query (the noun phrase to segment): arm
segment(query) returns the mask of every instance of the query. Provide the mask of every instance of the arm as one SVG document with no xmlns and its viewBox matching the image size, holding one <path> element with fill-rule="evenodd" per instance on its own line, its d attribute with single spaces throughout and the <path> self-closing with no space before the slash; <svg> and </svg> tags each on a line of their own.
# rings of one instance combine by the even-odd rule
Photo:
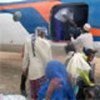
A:
<svg viewBox="0 0 100 100">
<path fill-rule="evenodd" d="M 54 91 L 55 90 L 60 87 L 61 87 L 60 82 L 61 80 L 59 78 L 56 78 L 52 79 L 49 85 L 46 95 L 46 100 L 51 100 L 52 95 Z"/>
<path fill-rule="evenodd" d="M 79 40 L 79 38 L 78 36 L 75 40 L 73 36 L 71 36 L 71 41 L 73 44 L 77 44 Z"/>
<path fill-rule="evenodd" d="M 92 83 L 89 77 L 89 72 L 85 70 L 78 69 L 81 79 L 82 78 L 86 85 L 90 86 L 94 86 L 94 85 L 93 81 Z"/>
<path fill-rule="evenodd" d="M 29 64 L 29 54 L 28 47 L 28 43 L 26 41 L 24 48 L 24 53 L 23 62 L 23 66 L 22 64 L 23 68 L 23 73 L 26 74 L 27 72 L 27 71 Z"/>
<path fill-rule="evenodd" d="M 89 75 L 91 82 L 95 83 L 95 79 L 93 70 L 90 70 Z"/>
<path fill-rule="evenodd" d="M 90 79 L 94 84 L 95 82 L 95 64 L 94 60 L 90 62 L 91 69 L 89 75 Z"/>
<path fill-rule="evenodd" d="M 51 100 L 51 94 L 53 94 L 48 91 L 47 92 L 46 96 L 46 100 Z"/>
<path fill-rule="evenodd" d="M 48 51 L 49 56 L 49 60 L 52 60 L 52 54 L 51 43 Z"/>
<path fill-rule="evenodd" d="M 71 41 L 74 42 L 77 40 L 73 38 L 75 37 L 71 36 Z"/>
<path fill-rule="evenodd" d="M 21 56 L 23 59 L 24 55 L 24 47 L 23 45 L 22 50 Z"/>
</svg>

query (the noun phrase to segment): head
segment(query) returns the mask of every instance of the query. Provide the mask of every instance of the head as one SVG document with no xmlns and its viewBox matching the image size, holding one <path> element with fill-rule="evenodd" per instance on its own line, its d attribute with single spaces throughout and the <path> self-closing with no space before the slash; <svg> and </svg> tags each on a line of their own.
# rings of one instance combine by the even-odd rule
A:
<svg viewBox="0 0 100 100">
<path fill-rule="evenodd" d="M 67 12 L 64 8 L 64 11 L 63 9 L 61 13 L 62 15 L 65 19 L 67 16 Z"/>
<path fill-rule="evenodd" d="M 22 17 L 22 13 L 20 11 L 16 11 L 15 13 L 14 11 L 13 18 L 14 21 L 19 21 Z"/>
<path fill-rule="evenodd" d="M 42 38 L 45 38 L 45 32 L 40 30 L 38 30 L 38 36 Z"/>
<path fill-rule="evenodd" d="M 45 38 L 47 34 L 47 29 L 44 27 L 37 27 L 35 31 L 36 35 L 42 38 Z"/>
<path fill-rule="evenodd" d="M 75 37 L 73 38 L 77 38 L 81 33 L 80 28 L 76 27 L 70 27 L 69 30 L 69 34 L 73 36 Z"/>
<path fill-rule="evenodd" d="M 89 31 L 91 28 L 90 24 L 86 23 L 85 23 L 83 27 L 84 32 L 85 31 Z"/>
<path fill-rule="evenodd" d="M 73 16 L 74 16 L 72 11 L 69 9 L 62 9 L 62 12 L 61 13 L 64 19 L 65 18 L 67 20 L 73 20 Z"/>
<path fill-rule="evenodd" d="M 64 49 L 65 49 L 66 54 L 72 53 L 76 52 L 75 46 L 73 44 L 69 45 L 71 44 L 67 45 L 66 45 Z"/>
<path fill-rule="evenodd" d="M 89 61 L 89 62 L 93 60 L 97 51 L 92 49 L 84 49 L 84 53 L 85 53 L 87 57 L 87 61 Z"/>
<path fill-rule="evenodd" d="M 51 81 L 52 79 L 57 78 L 61 79 L 64 84 L 64 80 L 65 82 L 67 78 L 67 73 L 65 67 L 65 65 L 60 62 L 56 60 L 52 61 L 51 61 L 47 64 L 45 72 L 47 78 Z"/>
</svg>

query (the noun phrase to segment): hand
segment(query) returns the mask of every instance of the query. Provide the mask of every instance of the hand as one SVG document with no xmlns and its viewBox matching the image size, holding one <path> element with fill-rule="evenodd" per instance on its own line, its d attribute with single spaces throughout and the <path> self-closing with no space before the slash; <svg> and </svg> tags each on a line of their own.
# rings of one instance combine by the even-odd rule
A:
<svg viewBox="0 0 100 100">
<path fill-rule="evenodd" d="M 27 68 L 23 68 L 22 72 L 24 76 L 25 75 L 26 76 L 28 72 L 28 69 Z"/>
</svg>

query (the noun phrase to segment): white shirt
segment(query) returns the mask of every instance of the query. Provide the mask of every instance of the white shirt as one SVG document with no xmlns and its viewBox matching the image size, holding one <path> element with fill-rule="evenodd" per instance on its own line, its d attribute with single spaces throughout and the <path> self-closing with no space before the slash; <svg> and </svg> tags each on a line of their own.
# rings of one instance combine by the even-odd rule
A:
<svg viewBox="0 0 100 100">
<path fill-rule="evenodd" d="M 50 42 L 49 44 L 48 40 L 40 38 L 41 37 L 37 37 L 35 41 L 35 47 L 34 45 L 35 50 L 35 54 L 36 56 L 33 55 L 32 47 L 31 43 L 31 39 L 29 37 L 27 40 L 25 44 L 25 51 L 23 61 L 23 67 L 24 69 L 28 67 L 29 67 L 28 73 L 29 79 L 29 80 L 33 80 L 38 79 L 44 76 L 45 67 L 47 63 L 51 60 L 52 60 L 52 56 Z"/>
<path fill-rule="evenodd" d="M 90 49 L 94 49 L 94 46 L 93 37 L 91 33 L 85 33 L 83 34 L 82 34 L 78 37 L 75 39 L 72 37 L 71 36 L 71 40 L 75 46 L 79 46 L 78 45 L 82 47 L 83 50 L 84 47 L 88 49 L 89 48 Z M 80 49 L 80 47 L 77 48 Z"/>
</svg>

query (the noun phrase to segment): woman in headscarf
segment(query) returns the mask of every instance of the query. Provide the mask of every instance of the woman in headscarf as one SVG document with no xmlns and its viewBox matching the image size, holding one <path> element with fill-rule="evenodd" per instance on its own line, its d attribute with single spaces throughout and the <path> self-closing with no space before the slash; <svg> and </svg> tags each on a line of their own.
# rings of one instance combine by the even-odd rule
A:
<svg viewBox="0 0 100 100">
<path fill-rule="evenodd" d="M 51 100 L 75 100 L 74 90 L 73 89 L 70 83 L 67 72 L 66 71 L 64 64 L 61 63 L 61 62 L 54 60 L 55 61 L 50 61 L 47 65 L 46 67 L 45 74 L 47 78 L 47 79 L 46 83 L 42 86 L 39 92 L 38 100 L 44 100 L 42 99 Z"/>
</svg>

